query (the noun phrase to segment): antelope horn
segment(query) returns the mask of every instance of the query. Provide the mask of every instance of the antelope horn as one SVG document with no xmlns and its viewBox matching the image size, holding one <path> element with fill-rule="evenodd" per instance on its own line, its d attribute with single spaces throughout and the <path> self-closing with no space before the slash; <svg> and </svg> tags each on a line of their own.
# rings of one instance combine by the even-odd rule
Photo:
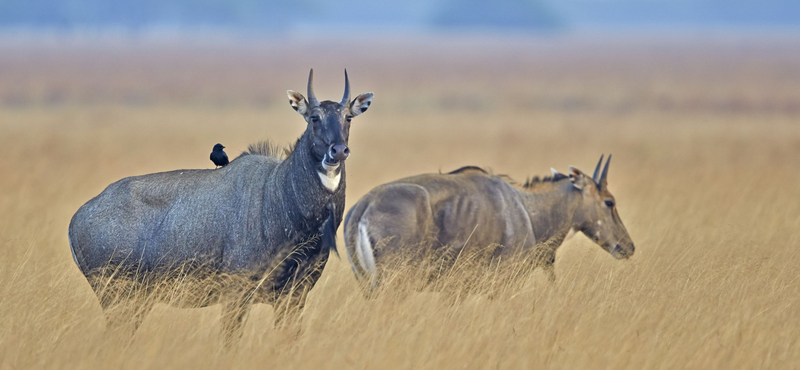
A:
<svg viewBox="0 0 800 370">
<path fill-rule="evenodd" d="M 309 75 L 307 92 L 308 94 L 308 99 L 311 106 L 317 106 L 320 104 L 315 95 L 313 91 L 313 67 L 310 71 Z"/>
<path fill-rule="evenodd" d="M 607 160 L 601 175 L 600 180 L 600 184 L 604 187 L 605 187 L 607 183 L 607 179 L 608 169 L 611 158 L 612 155 L 610 154 Z"/>
<path fill-rule="evenodd" d="M 594 182 L 599 184 L 599 179 L 598 177 L 600 169 L 603 159 L 604 155 L 601 155 L 601 156 L 597 164 L 593 174 L 592 178 Z"/>
<path fill-rule="evenodd" d="M 346 69 L 345 70 L 345 86 L 344 95 L 341 102 L 340 103 L 341 106 L 345 106 L 349 103 L 350 99 L 350 88 L 348 75 Z"/>
</svg>

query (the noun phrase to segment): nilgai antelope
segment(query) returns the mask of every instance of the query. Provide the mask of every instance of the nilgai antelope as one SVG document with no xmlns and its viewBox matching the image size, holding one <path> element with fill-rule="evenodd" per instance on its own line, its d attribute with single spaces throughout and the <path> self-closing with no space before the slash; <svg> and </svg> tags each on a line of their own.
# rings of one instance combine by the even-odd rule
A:
<svg viewBox="0 0 800 370">
<path fill-rule="evenodd" d="M 576 168 L 570 166 L 568 176 L 553 170 L 553 177 L 530 180 L 522 186 L 517 186 L 500 176 L 492 175 L 477 167 L 465 167 L 446 174 L 425 174 L 402 179 L 376 187 L 359 200 L 346 215 L 344 234 L 348 259 L 355 274 L 368 294 L 380 285 L 382 272 L 392 257 L 411 259 L 439 258 L 443 256 L 458 256 L 468 247 L 502 246 L 489 253 L 490 260 L 520 252 L 533 252 L 536 260 L 533 266 L 542 266 L 551 280 L 555 279 L 553 268 L 556 250 L 569 235 L 579 230 L 617 259 L 628 259 L 634 252 L 634 245 L 617 212 L 615 201 L 608 188 L 607 178 L 610 155 L 601 173 L 602 155 L 591 178 Z M 436 263 L 446 270 L 455 261 L 444 258 Z"/>
<path fill-rule="evenodd" d="M 348 142 L 351 119 L 365 112 L 373 99 L 373 93 L 360 94 L 352 101 L 346 70 L 344 95 L 340 102 L 317 100 L 313 90 L 313 69 L 308 77 L 308 99 L 298 92 L 287 91 L 290 104 L 308 122 L 305 131 L 284 159 L 265 143 L 254 146 L 224 167 L 216 170 L 180 170 L 125 178 L 110 185 L 100 194 L 83 205 L 72 218 L 69 228 L 69 241 L 75 261 L 94 289 L 104 310 L 123 299 L 125 295 L 104 294 L 115 281 L 133 281 L 138 288 L 159 281 L 172 274 L 194 272 L 220 284 L 196 302 L 180 303 L 192 307 L 224 302 L 222 323 L 227 339 L 238 337 L 239 329 L 251 304 L 263 302 L 275 306 L 277 321 L 283 319 L 287 313 L 296 314 L 304 304 L 307 293 L 318 279 L 331 251 L 335 251 L 336 232 L 343 216 L 345 197 L 345 162 L 349 154 Z M 134 331 L 150 307 L 136 308 Z"/>
</svg>

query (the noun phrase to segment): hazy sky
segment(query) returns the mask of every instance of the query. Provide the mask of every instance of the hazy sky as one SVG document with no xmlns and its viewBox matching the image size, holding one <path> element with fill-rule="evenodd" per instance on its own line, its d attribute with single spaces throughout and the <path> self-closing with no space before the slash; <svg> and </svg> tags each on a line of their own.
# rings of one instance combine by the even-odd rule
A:
<svg viewBox="0 0 800 370">
<path fill-rule="evenodd" d="M 800 27 L 800 1 L 794 0 L 500 0 L 416 0 L 394 1 L 358 0 L 301 0 L 292 2 L 273 0 L 160 0 L 0 0 L 0 28 L 47 28 L 54 29 L 91 28 L 208 27 L 259 29 L 269 32 L 295 28 L 323 27 L 367 28 L 372 27 L 434 29 L 462 28 L 550 30 L 599 27 L 609 28 L 618 27 Z"/>
</svg>

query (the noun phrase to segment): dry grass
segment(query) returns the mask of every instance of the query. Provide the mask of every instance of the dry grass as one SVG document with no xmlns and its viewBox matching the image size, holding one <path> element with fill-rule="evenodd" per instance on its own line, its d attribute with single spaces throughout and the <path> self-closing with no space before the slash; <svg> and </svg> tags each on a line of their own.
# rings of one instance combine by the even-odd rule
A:
<svg viewBox="0 0 800 370">
<path fill-rule="evenodd" d="M 242 45 L 187 46 L 153 45 L 113 46 L 0 44 L 0 143 L 4 158 L 0 192 L 0 368 L 128 369 L 153 368 L 406 368 L 565 368 L 569 369 L 622 368 L 795 368 L 800 366 L 800 254 L 800 78 L 796 39 L 706 40 L 687 45 L 671 40 L 430 40 L 378 42 L 364 38 L 352 52 L 306 40 Z M 180 168 L 212 168 L 208 155 L 214 143 L 223 142 L 232 154 L 259 138 L 290 143 L 304 126 L 285 101 L 283 90 L 303 90 L 308 66 L 317 67 L 317 96 L 336 100 L 341 94 L 341 67 L 348 66 L 355 92 L 375 91 L 373 109 L 354 121 L 348 165 L 348 207 L 373 186 L 404 176 L 474 163 L 518 179 L 574 164 L 589 172 L 600 154 L 614 152 L 609 184 L 637 250 L 631 261 L 617 261 L 581 235 L 567 242 L 558 251 L 554 285 L 537 272 L 518 292 L 495 299 L 475 294 L 455 303 L 434 292 L 411 293 L 404 299 L 390 290 L 372 301 L 364 300 L 346 263 L 333 259 L 310 296 L 304 315 L 302 335 L 296 339 L 272 327 L 272 307 L 260 305 L 251 313 L 241 344 L 231 352 L 222 349 L 218 306 L 190 311 L 158 304 L 129 344 L 104 332 L 104 319 L 94 294 L 72 261 L 65 232 L 71 216 L 80 205 L 123 176 Z"/>
</svg>

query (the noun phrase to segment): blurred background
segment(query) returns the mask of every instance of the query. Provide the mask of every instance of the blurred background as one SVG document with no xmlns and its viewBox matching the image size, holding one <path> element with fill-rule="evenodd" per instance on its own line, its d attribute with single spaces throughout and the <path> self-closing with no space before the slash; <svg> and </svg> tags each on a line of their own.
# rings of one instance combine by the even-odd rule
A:
<svg viewBox="0 0 800 370">
<path fill-rule="evenodd" d="M 800 0 L 408 0 L 404 1 L 270 0 L 0 0 L 0 206 L 0 368 L 110 369 L 169 368 L 387 369 L 508 368 L 632 369 L 797 368 L 800 359 L 800 286 L 797 282 L 800 233 Z M 621 216 L 637 248 L 630 261 L 617 261 L 583 235 L 564 243 L 556 257 L 556 284 L 536 280 L 509 300 L 472 297 L 452 306 L 428 292 L 401 303 L 388 297 L 366 302 L 358 291 L 346 257 L 330 260 L 305 309 L 304 334 L 296 341 L 283 341 L 271 324 L 271 308 L 265 305 L 250 313 L 241 351 L 221 350 L 218 307 L 190 311 L 160 305 L 146 318 L 132 345 L 108 341 L 98 301 L 73 261 L 67 241 L 67 226 L 75 211 L 111 183 L 128 176 L 187 168 L 214 169 L 208 155 L 216 142 L 224 144 L 231 159 L 259 139 L 284 144 L 295 141 L 307 125 L 286 101 L 286 89 L 305 92 L 309 68 L 315 68 L 315 94 L 321 99 L 341 100 L 346 67 L 354 93 L 375 92 L 370 111 L 353 120 L 347 169 L 347 208 L 376 185 L 408 176 L 478 165 L 523 182 L 527 176 L 549 174 L 551 167 L 564 172 L 571 165 L 590 172 L 601 154 L 614 153 L 608 180 Z"/>
<path fill-rule="evenodd" d="M 360 30 L 416 30 L 423 31 L 463 29 L 539 31 L 560 32 L 571 30 L 637 28 L 682 28 L 797 27 L 800 23 L 800 2 L 789 0 L 507 0 L 490 1 L 468 0 L 411 0 L 403 1 L 335 0 L 265 1 L 243 0 L 169 0 L 165 1 L 143 0 L 104 1 L 100 0 L 34 0 L 26 1 L 2 0 L 0 4 L 0 26 L 6 30 L 98 31 L 106 29 L 128 32 L 147 32 L 159 30 L 223 29 L 252 35 L 279 34 L 300 30 L 342 28 Z"/>
<path fill-rule="evenodd" d="M 494 0 L 415 0 L 399 1 L 337 0 L 265 1 L 243 0 L 122 0 L 113 2 L 98 0 L 0 0 L 0 104 L 13 107 L 32 104 L 93 103 L 152 104 L 164 102 L 266 105 L 282 100 L 281 92 L 291 84 L 286 78 L 310 67 L 354 68 L 369 65 L 377 70 L 393 70 L 383 77 L 410 94 L 422 87 L 451 91 L 433 91 L 443 107 L 481 109 L 496 105 L 489 101 L 510 84 L 521 82 L 515 68 L 525 63 L 542 78 L 558 83 L 556 90 L 545 88 L 540 96 L 516 96 L 516 106 L 549 106 L 559 109 L 583 109 L 611 104 L 623 110 L 644 102 L 667 109 L 681 105 L 686 96 L 663 95 L 665 75 L 681 69 L 681 78 L 694 79 L 687 72 L 702 67 L 704 76 L 722 85 L 736 84 L 724 69 L 738 58 L 759 60 L 742 63 L 760 68 L 768 58 L 775 76 L 759 77 L 794 80 L 791 61 L 775 59 L 778 54 L 789 57 L 800 34 L 800 2 L 791 0 Z M 796 109 L 794 102 L 785 100 L 786 89 L 775 93 L 775 85 L 763 88 L 770 98 L 752 102 L 753 93 L 706 86 L 718 94 L 690 104 L 720 108 Z M 614 82 L 606 83 L 589 99 L 590 81 L 580 76 L 580 63 L 591 63 L 606 80 L 635 79 L 636 85 L 626 85 L 622 92 L 607 94 Z M 472 84 L 485 82 L 483 96 L 466 97 L 453 83 L 466 73 L 473 75 Z M 433 83 L 423 64 L 448 66 L 435 74 L 443 83 Z M 691 68 L 673 63 L 704 64 Z M 751 73 L 736 79 L 757 78 Z"/>
</svg>

